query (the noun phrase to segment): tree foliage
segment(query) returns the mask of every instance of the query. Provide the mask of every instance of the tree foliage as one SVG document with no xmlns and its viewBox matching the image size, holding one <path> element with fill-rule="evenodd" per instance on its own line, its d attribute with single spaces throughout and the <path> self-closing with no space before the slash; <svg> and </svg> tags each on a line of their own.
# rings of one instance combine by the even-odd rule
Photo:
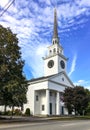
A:
<svg viewBox="0 0 90 130">
<path fill-rule="evenodd" d="M 6 105 L 13 106 L 22 106 L 26 101 L 27 84 L 26 81 L 25 76 L 23 74 L 23 70 L 24 62 L 21 57 L 20 46 L 19 48 L 18 41 L 18 37 L 17 39 L 16 34 L 13 34 L 11 30 L 9 28 L 5 28 L 0 25 L 0 104 L 3 105 L 8 106 Z"/>
<path fill-rule="evenodd" d="M 87 89 L 85 89 L 86 92 L 89 98 L 88 108 L 87 106 L 86 110 L 86 114 L 89 115 L 90 115 L 90 91 Z"/>
<path fill-rule="evenodd" d="M 87 90 L 83 88 L 85 87 L 79 86 L 77 86 L 73 88 L 66 88 L 64 92 L 64 100 L 65 104 L 68 109 L 69 114 L 71 114 L 71 113 L 74 109 L 75 113 L 76 114 L 80 114 L 80 115 L 85 113 L 87 107 L 89 102 L 89 96 L 86 91 Z"/>
<path fill-rule="evenodd" d="M 65 89 L 64 94 L 64 98 L 65 106 L 67 107 L 69 115 L 70 114 L 71 114 L 73 110 L 72 101 L 71 99 L 73 99 L 73 88 L 69 87 Z"/>
</svg>

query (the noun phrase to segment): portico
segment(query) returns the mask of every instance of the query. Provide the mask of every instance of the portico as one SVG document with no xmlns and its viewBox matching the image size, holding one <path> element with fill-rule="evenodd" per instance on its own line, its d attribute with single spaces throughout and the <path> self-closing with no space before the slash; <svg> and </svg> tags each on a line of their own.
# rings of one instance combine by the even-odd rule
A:
<svg viewBox="0 0 90 130">
<path fill-rule="evenodd" d="M 35 111 L 35 115 L 43 114 L 44 115 L 60 115 L 61 114 L 60 111 L 61 111 L 60 108 L 61 107 L 60 104 L 60 92 L 53 90 L 45 89 L 47 90 L 36 90 L 35 93 L 35 97 L 34 102 L 35 100 L 34 105 Z"/>
</svg>

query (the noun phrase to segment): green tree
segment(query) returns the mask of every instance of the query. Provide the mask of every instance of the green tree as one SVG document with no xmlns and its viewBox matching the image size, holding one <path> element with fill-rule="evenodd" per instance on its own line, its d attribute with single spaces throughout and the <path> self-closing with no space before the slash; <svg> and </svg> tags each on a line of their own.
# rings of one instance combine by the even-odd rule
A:
<svg viewBox="0 0 90 130">
<path fill-rule="evenodd" d="M 73 96 L 73 88 L 69 87 L 64 90 L 64 95 L 63 93 L 65 105 L 68 110 L 68 113 L 71 114 L 73 110 L 73 106 L 72 102 Z"/>
<path fill-rule="evenodd" d="M 73 103 L 75 111 L 75 113 L 80 114 L 80 115 L 84 114 L 89 102 L 89 99 L 87 94 L 84 88 L 85 87 L 80 86 L 76 86 L 74 89 L 73 94 L 74 96 Z"/>
<path fill-rule="evenodd" d="M 85 112 L 87 115 L 90 115 L 90 90 L 89 89 L 85 89 L 86 92 L 89 99 L 89 102 Z"/>
<path fill-rule="evenodd" d="M 5 28 L 0 25 L 0 103 L 1 105 L 5 105 L 5 110 L 8 105 L 14 108 L 14 106 L 21 106 L 27 101 L 26 97 L 27 87 L 27 83 L 24 75 L 23 72 L 24 61 L 22 60 L 21 55 L 20 48 L 18 44 L 18 37 L 17 39 L 16 34 L 13 34 L 11 30 L 9 28 Z"/>
<path fill-rule="evenodd" d="M 80 114 L 80 115 L 84 114 L 88 105 L 89 101 L 89 96 L 87 94 L 86 89 L 85 91 L 84 87 L 80 86 L 77 86 L 73 88 L 69 87 L 65 89 L 64 94 L 64 98 L 65 106 L 67 107 L 69 115 L 70 114 L 71 114 L 74 109 L 75 113 L 76 114 Z"/>
</svg>

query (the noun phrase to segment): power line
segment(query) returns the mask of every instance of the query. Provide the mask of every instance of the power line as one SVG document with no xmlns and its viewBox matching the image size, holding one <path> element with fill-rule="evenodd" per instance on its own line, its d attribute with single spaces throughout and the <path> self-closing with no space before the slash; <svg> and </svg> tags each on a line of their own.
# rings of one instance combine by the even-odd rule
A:
<svg viewBox="0 0 90 130">
<path fill-rule="evenodd" d="M 4 9 L 0 15 L 1 18 L 5 12 L 8 10 L 9 8 L 14 3 L 15 0 L 12 0 L 12 2 L 10 1 L 4 6 Z M 7 7 L 6 6 L 7 6 Z M 5 7 L 6 7 L 6 8 Z"/>
<path fill-rule="evenodd" d="M 12 0 L 9 0 L 7 4 L 3 7 L 3 10 L 10 4 Z"/>
</svg>

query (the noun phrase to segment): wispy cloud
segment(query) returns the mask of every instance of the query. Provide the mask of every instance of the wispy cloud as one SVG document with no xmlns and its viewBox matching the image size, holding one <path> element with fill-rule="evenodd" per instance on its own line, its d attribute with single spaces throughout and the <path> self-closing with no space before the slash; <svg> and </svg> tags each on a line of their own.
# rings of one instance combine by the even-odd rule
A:
<svg viewBox="0 0 90 130">
<path fill-rule="evenodd" d="M 68 75 L 71 76 L 71 75 L 75 70 L 76 65 L 77 55 L 75 54 L 73 58 L 71 66 L 70 71 Z"/>
</svg>

